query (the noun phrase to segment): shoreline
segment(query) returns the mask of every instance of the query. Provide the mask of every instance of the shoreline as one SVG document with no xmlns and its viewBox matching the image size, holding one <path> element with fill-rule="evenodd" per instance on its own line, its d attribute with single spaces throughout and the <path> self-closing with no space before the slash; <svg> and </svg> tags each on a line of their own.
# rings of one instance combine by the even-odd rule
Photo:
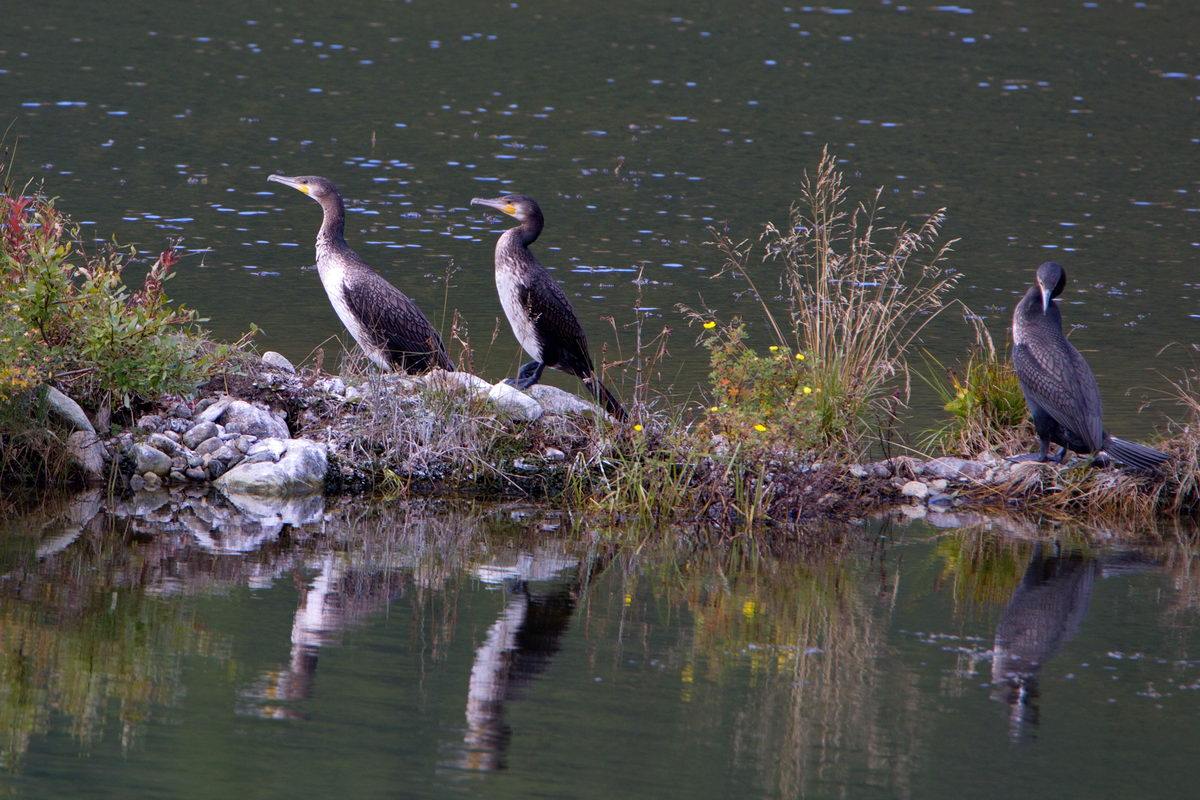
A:
<svg viewBox="0 0 1200 800">
<path fill-rule="evenodd" d="M 331 375 L 311 369 L 297 370 L 279 354 L 267 352 L 252 370 L 210 380 L 191 402 L 167 395 L 109 437 L 97 435 L 82 411 L 64 413 L 64 396 L 56 392 L 57 418 L 72 427 L 74 471 L 89 484 L 136 505 L 139 497 L 220 495 L 248 513 L 292 519 L 316 498 L 353 497 L 388 499 L 422 497 L 545 503 L 622 519 L 641 517 L 660 523 L 703 523 L 731 528 L 856 519 L 893 511 L 909 519 L 997 515 L 1116 523 L 1175 519 L 1189 515 L 1166 513 L 1157 500 L 1165 488 L 1150 477 L 1116 470 L 1031 463 L 1012 464 L 988 452 L 974 459 L 948 454 L 927 458 L 899 456 L 868 463 L 823 462 L 733 451 L 717 436 L 709 437 L 708 450 L 670 453 L 648 443 L 679 432 L 618 430 L 604 412 L 584 398 L 547 385 L 523 393 L 467 373 Z M 678 458 L 676 496 L 639 507 L 602 494 L 626 474 L 665 456 Z"/>
</svg>

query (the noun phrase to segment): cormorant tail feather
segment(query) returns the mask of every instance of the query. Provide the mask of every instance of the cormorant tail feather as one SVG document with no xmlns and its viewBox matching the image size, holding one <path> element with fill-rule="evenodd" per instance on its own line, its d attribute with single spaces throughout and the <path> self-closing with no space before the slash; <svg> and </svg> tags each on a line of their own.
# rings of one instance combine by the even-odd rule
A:
<svg viewBox="0 0 1200 800">
<path fill-rule="evenodd" d="M 1133 442 L 1110 436 L 1104 447 L 1105 452 L 1118 461 L 1128 466 L 1143 470 L 1152 470 L 1169 459 L 1169 455 L 1153 448 Z"/>
</svg>

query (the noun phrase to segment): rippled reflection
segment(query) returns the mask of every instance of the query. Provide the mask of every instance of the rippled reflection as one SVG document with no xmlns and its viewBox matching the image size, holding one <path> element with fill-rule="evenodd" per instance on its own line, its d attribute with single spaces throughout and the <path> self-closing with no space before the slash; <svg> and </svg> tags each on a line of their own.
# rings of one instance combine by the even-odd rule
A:
<svg viewBox="0 0 1200 800">
<path fill-rule="evenodd" d="M 252 776 L 278 769 L 306 783 L 369 797 L 394 784 L 393 770 L 428 781 L 420 795 L 491 793 L 511 780 L 549 796 L 619 794 L 622 776 L 634 776 L 647 795 L 800 797 L 818 794 L 930 797 L 931 760 L 952 759 L 961 741 L 980 775 L 1010 774 L 1006 747 L 1019 740 L 1024 758 L 1061 761 L 1061 748 L 1090 737 L 1111 718 L 1178 738 L 1200 693 L 1195 554 L 1185 534 L 1150 548 L 1099 549 L 1061 529 L 1056 539 L 1033 538 L 1027 525 L 990 521 L 962 530 L 831 527 L 763 544 L 716 542 L 701 532 L 598 531 L 524 506 L 452 507 L 421 503 L 286 510 L 290 522 L 251 505 L 174 494 L 109 503 L 93 493 L 5 521 L 0 545 L 0 721 L 6 782 L 30 796 L 57 796 L 98 781 L 120 795 L 130 781 L 161 780 L 216 759 Z M 1011 723 L 996 725 L 997 699 Z M 1147 742 L 1144 758 L 1164 744 Z"/>
</svg>

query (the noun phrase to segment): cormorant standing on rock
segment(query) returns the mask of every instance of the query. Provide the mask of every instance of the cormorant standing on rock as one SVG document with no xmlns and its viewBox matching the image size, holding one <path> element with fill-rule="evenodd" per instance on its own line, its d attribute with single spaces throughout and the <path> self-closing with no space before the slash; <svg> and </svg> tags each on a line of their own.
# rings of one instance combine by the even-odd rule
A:
<svg viewBox="0 0 1200 800">
<path fill-rule="evenodd" d="M 298 190 L 318 202 L 323 209 L 323 221 L 316 240 L 316 263 L 322 283 L 338 316 L 369 358 L 380 367 L 413 374 L 427 372 L 435 368 L 453 371 L 455 368 L 438 333 L 415 303 L 366 264 L 347 244 L 344 237 L 345 210 L 342 198 L 335 185 L 326 178 L 315 176 L 288 177 L 271 174 L 267 179 Z"/>
<path fill-rule="evenodd" d="M 523 390 L 537 383 L 545 367 L 550 366 L 579 377 L 612 416 L 619 420 L 627 419 L 627 415 L 621 403 L 596 375 L 584 331 L 565 293 L 529 249 L 544 227 L 544 218 L 538 205 L 532 198 L 522 195 L 507 195 L 494 199 L 472 198 L 471 204 L 495 209 L 516 219 L 520 224 L 501 235 L 495 250 L 495 277 L 501 304 L 518 341 L 533 360 L 521 367 L 518 378 L 506 381 Z"/>
<path fill-rule="evenodd" d="M 1054 299 L 1062 293 L 1066 280 L 1065 271 L 1055 262 L 1045 262 L 1038 268 L 1035 283 L 1016 306 L 1012 324 L 1014 368 L 1033 418 L 1040 444 L 1039 453 L 1012 457 L 1014 461 L 1062 461 L 1068 449 L 1080 454 L 1105 453 L 1120 462 L 1137 469 L 1150 470 L 1168 459 L 1168 455 L 1152 448 L 1111 436 L 1104 431 L 1098 384 L 1087 362 L 1063 334 L 1061 315 Z M 1050 443 L 1058 444 L 1062 449 L 1051 459 L 1048 453 Z"/>
</svg>

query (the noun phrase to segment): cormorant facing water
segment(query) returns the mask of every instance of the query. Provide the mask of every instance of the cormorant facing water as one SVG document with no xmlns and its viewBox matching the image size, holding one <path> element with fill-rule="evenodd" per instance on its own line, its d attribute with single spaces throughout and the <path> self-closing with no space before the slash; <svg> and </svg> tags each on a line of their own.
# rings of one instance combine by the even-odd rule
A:
<svg viewBox="0 0 1200 800">
<path fill-rule="evenodd" d="M 1048 461 L 1049 444 L 1057 444 L 1062 448 L 1052 460 L 1061 463 L 1068 449 L 1082 455 L 1103 452 L 1120 462 L 1139 469 L 1151 469 L 1168 459 L 1167 455 L 1155 449 L 1111 436 L 1104 431 L 1098 384 L 1087 362 L 1063 334 L 1061 315 L 1054 299 L 1062 293 L 1067 279 L 1062 267 L 1055 262 L 1047 262 L 1038 267 L 1036 281 L 1015 308 L 1012 327 L 1014 367 L 1033 419 L 1040 443 L 1039 453 L 1013 457 L 1017 461 L 1029 460 Z"/>
<path fill-rule="evenodd" d="M 271 174 L 267 179 L 298 190 L 318 202 L 323 209 L 323 221 L 316 240 L 316 263 L 322 283 L 338 316 L 369 358 L 382 368 L 409 373 L 423 373 L 435 368 L 453 371 L 455 368 L 438 333 L 415 303 L 366 264 L 347 244 L 344 237 L 345 210 L 342 198 L 335 185 L 326 178 L 315 176 L 288 177 Z"/>
<path fill-rule="evenodd" d="M 543 230 L 544 220 L 538 204 L 525 195 L 506 195 L 495 199 L 472 198 L 471 204 L 492 208 L 515 218 L 520 224 L 501 235 L 495 250 L 495 278 L 502 306 L 518 341 L 533 360 L 522 366 L 517 379 L 508 379 L 509 383 L 523 390 L 537 383 L 545 367 L 550 366 L 579 377 L 610 414 L 619 420 L 627 419 L 626 411 L 614 394 L 603 384 L 595 373 L 584 331 L 565 293 L 528 248 Z"/>
</svg>

